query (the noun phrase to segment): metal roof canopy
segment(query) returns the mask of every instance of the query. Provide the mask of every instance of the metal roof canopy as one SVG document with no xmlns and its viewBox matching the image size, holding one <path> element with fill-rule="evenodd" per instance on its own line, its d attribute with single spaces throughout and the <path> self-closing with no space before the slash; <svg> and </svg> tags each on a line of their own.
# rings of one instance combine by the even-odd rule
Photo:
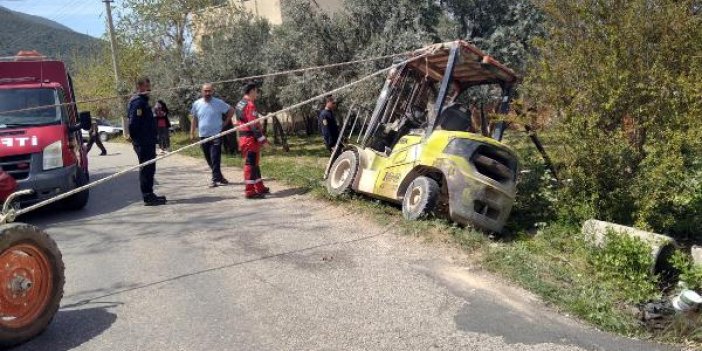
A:
<svg viewBox="0 0 702 351">
<path fill-rule="evenodd" d="M 418 56 L 430 52 L 425 58 L 410 62 L 408 65 L 435 80 L 441 82 L 446 72 L 448 66 L 452 48 L 458 48 L 459 59 L 454 66 L 452 81 L 460 84 L 462 89 L 475 85 L 490 84 L 510 85 L 516 83 L 519 79 L 515 72 L 471 44 L 462 40 L 436 44 L 414 51 L 410 56 Z"/>
</svg>

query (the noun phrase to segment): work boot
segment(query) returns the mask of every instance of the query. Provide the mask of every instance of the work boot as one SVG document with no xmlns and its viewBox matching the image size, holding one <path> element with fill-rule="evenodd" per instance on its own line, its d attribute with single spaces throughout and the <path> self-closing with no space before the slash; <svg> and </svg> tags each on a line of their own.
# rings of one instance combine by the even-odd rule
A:
<svg viewBox="0 0 702 351">
<path fill-rule="evenodd" d="M 107 154 L 107 152 L 103 152 L 99 155 L 102 156 L 106 156 Z"/>
<path fill-rule="evenodd" d="M 165 205 L 167 201 L 165 197 L 161 196 L 156 196 L 156 195 L 152 193 L 153 194 L 148 194 L 144 196 L 143 201 L 144 199 L 144 205 L 147 206 L 156 206 Z"/>
<path fill-rule="evenodd" d="M 209 186 L 209 188 L 214 188 L 218 187 L 218 185 L 217 181 L 212 181 Z"/>
<path fill-rule="evenodd" d="M 254 185 L 254 190 L 256 193 L 263 194 L 268 194 L 270 193 L 270 189 L 269 188 L 264 186 L 262 181 Z"/>
<path fill-rule="evenodd" d="M 216 182 L 222 185 L 228 185 L 229 183 L 229 181 L 223 177 L 216 181 Z"/>
</svg>

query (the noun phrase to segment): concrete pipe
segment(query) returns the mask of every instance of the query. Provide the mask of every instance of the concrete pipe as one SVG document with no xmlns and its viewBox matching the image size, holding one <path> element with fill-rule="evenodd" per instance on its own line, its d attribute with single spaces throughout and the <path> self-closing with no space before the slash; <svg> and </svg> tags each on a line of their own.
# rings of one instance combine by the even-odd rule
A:
<svg viewBox="0 0 702 351">
<path fill-rule="evenodd" d="M 662 282 L 670 282 L 677 274 L 669 261 L 679 246 L 675 240 L 668 236 L 662 235 L 608 222 L 591 219 L 583 223 L 582 232 L 588 242 L 598 247 L 602 247 L 605 244 L 607 232 L 613 232 L 622 235 L 626 235 L 637 238 L 651 247 L 651 254 L 654 260 L 654 264 L 651 268 L 651 273 L 660 276 Z"/>
</svg>

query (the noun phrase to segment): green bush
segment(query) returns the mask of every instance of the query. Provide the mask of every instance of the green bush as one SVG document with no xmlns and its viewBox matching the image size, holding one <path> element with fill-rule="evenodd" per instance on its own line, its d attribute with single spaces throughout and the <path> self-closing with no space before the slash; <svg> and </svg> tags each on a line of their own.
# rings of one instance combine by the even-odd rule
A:
<svg viewBox="0 0 702 351">
<path fill-rule="evenodd" d="M 679 280 L 689 289 L 700 291 L 702 288 L 702 266 L 694 265 L 690 257 L 678 250 L 673 256 L 670 263 L 679 273 Z"/>
<path fill-rule="evenodd" d="M 568 180 L 559 198 L 559 212 L 569 220 L 591 217 L 672 234 L 679 238 L 696 235 L 702 216 L 702 204 L 699 183 L 702 166 L 702 128 L 698 122 L 702 112 L 702 60 L 699 55 L 702 50 L 702 16 L 693 13 L 696 3 L 691 0 L 587 0 L 581 1 L 559 0 L 545 0 L 539 2 L 546 15 L 548 34 L 536 44 L 540 54 L 527 76 L 523 91 L 524 100 L 533 103 L 543 113 L 554 139 L 561 141 L 560 150 L 552 156 L 560 166 L 561 177 Z"/>
<path fill-rule="evenodd" d="M 595 275 L 602 284 L 609 285 L 620 293 L 626 302 L 633 303 L 641 303 L 656 297 L 659 293 L 656 284 L 656 278 L 652 273 L 654 260 L 650 252 L 650 247 L 639 239 L 610 232 L 606 236 L 605 246 L 598 248 L 593 248 L 590 257 L 590 261 L 595 270 Z"/>
</svg>

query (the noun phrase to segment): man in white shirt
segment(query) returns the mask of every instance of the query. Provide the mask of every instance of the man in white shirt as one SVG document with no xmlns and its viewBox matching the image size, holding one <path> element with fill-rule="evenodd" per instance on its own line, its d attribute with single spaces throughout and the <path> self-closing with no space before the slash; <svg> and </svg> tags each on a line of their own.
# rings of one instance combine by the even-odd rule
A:
<svg viewBox="0 0 702 351">
<path fill-rule="evenodd" d="M 202 86 L 202 97 L 194 102 L 191 109 L 192 122 L 191 131 L 191 138 L 194 139 L 196 129 L 201 140 L 213 136 L 222 132 L 224 126 L 230 123 L 235 112 L 234 108 L 229 105 L 220 99 L 213 97 L 214 89 L 212 84 L 208 83 Z M 219 185 L 226 185 L 230 183 L 223 176 L 221 172 L 221 157 L 222 141 L 220 137 L 211 141 L 202 144 L 202 149 L 206 160 L 212 172 L 212 178 L 211 187 L 215 187 Z"/>
</svg>

